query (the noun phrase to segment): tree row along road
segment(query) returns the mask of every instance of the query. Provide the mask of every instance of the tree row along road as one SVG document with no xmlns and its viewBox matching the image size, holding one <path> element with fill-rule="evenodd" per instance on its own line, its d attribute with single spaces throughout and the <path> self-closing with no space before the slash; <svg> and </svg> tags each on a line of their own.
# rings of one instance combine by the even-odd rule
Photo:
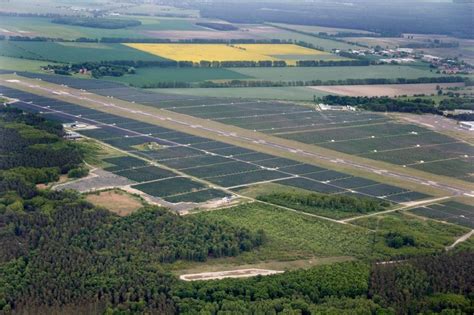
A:
<svg viewBox="0 0 474 315">
<path fill-rule="evenodd" d="M 80 92 L 70 88 L 66 91 L 46 87 L 19 80 L 2 80 L 8 85 L 12 84 L 26 87 L 32 89 L 41 90 L 53 94 L 52 97 L 60 95 L 81 101 L 85 101 L 105 107 L 111 108 L 137 115 L 147 116 L 147 117 L 187 127 L 193 129 L 199 129 L 203 131 L 238 140 L 238 141 L 252 143 L 286 152 L 332 163 L 336 165 L 346 166 L 366 172 L 372 173 L 413 183 L 443 190 L 450 193 L 452 195 L 474 197 L 473 191 L 460 187 L 445 183 L 430 181 L 420 177 L 383 169 L 369 165 L 340 158 L 335 158 L 282 144 L 253 137 L 238 134 L 235 132 L 230 132 L 216 128 L 207 127 L 199 124 L 195 124 L 164 115 L 153 114 L 142 110 L 136 110 L 121 106 L 109 101 L 105 102 L 97 98 L 82 95 Z"/>
</svg>

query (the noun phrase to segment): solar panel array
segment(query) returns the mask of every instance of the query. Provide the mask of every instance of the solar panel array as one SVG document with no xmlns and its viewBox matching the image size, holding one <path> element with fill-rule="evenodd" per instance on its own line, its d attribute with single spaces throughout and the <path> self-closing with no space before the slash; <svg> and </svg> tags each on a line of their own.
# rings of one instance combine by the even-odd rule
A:
<svg viewBox="0 0 474 315">
<path fill-rule="evenodd" d="M 226 196 L 219 188 L 234 190 L 259 183 L 272 182 L 320 193 L 337 194 L 356 194 L 371 197 L 381 198 L 395 202 L 411 201 L 429 197 L 427 195 L 312 165 L 251 150 L 223 142 L 201 137 L 152 124 L 84 107 L 78 105 L 36 95 L 1 86 L 0 92 L 12 98 L 21 99 L 14 105 L 24 110 L 40 113 L 45 117 L 65 122 L 81 122 L 97 128 L 78 131 L 84 135 L 96 139 L 130 153 L 176 170 L 179 174 L 170 174 L 166 170 L 155 167 L 151 170 L 149 165 L 135 166 L 122 169 L 112 162 L 110 171 L 138 182 L 134 187 L 151 195 L 178 202 L 181 197 L 188 202 L 194 198 L 199 201 Z M 198 182 L 180 174 L 185 174 L 205 181 L 208 185 Z"/>
</svg>

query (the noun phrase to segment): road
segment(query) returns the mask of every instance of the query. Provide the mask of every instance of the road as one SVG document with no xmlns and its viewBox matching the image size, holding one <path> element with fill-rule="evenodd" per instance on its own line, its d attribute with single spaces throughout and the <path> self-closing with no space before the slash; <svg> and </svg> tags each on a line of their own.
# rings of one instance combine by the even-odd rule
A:
<svg viewBox="0 0 474 315">
<path fill-rule="evenodd" d="M 326 161 L 338 165 L 346 166 L 363 171 L 398 179 L 443 190 L 455 196 L 466 196 L 470 197 L 474 196 L 474 191 L 444 183 L 429 181 L 423 178 L 393 171 L 381 169 L 370 165 L 339 158 L 335 159 L 321 154 L 310 152 L 274 142 L 262 140 L 256 137 L 252 137 L 240 135 L 234 132 L 229 132 L 215 128 L 192 124 L 185 121 L 170 117 L 165 114 L 161 115 L 153 114 L 139 110 L 135 110 L 122 106 L 116 105 L 111 101 L 106 102 L 82 95 L 81 92 L 65 91 L 44 87 L 19 80 L 7 80 L 2 81 L 25 86 L 29 88 L 41 90 L 56 95 L 60 95 L 79 100 L 93 103 L 105 107 L 109 107 L 137 115 L 141 115 L 153 118 L 158 120 L 165 121 L 195 129 L 199 129 L 208 132 L 225 137 L 232 138 L 240 141 L 252 143 L 290 153 L 296 154 L 314 159 Z"/>
</svg>

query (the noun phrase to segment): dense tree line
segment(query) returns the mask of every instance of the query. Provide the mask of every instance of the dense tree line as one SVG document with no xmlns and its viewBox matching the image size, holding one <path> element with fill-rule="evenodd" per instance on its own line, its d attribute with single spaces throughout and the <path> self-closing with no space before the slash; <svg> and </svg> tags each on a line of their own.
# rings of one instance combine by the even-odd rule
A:
<svg viewBox="0 0 474 315">
<path fill-rule="evenodd" d="M 464 82 L 467 80 L 462 77 L 426 77 L 414 79 L 403 79 L 405 78 L 393 79 L 378 78 L 358 79 L 330 80 L 326 81 L 319 80 L 299 81 L 281 81 L 259 80 L 232 80 L 221 82 L 207 81 L 194 83 L 192 84 L 185 82 L 173 82 L 169 87 L 166 82 L 163 82 L 139 85 L 130 85 L 143 88 L 173 87 L 173 85 L 181 85 L 184 87 L 209 88 L 229 88 L 252 87 L 280 87 L 303 86 L 328 85 L 369 85 L 392 84 L 404 84 L 427 83 L 441 83 Z"/>
<path fill-rule="evenodd" d="M 364 213 L 383 210 L 391 205 L 390 202 L 366 197 L 359 197 L 344 195 L 329 195 L 313 193 L 305 194 L 306 193 L 287 192 L 282 192 L 258 196 L 257 199 L 263 201 L 288 207 L 300 209 L 306 212 L 312 213 L 320 209 L 327 209 L 333 211 L 339 211 L 353 213 Z"/>
<path fill-rule="evenodd" d="M 68 16 L 63 16 L 51 20 L 52 23 L 70 25 L 86 27 L 108 29 L 119 29 L 129 27 L 140 26 L 141 22 L 137 20 L 125 19 L 118 19 L 90 17 Z"/>
<path fill-rule="evenodd" d="M 65 141 L 60 137 L 24 124 L 0 122 L 0 169 L 7 169 L 17 167 L 31 167 L 35 168 L 52 167 L 57 167 L 61 173 L 67 172 L 71 169 L 76 167 L 82 163 L 82 153 L 80 147 L 73 143 Z"/>
<path fill-rule="evenodd" d="M 418 98 L 406 100 L 404 99 L 397 99 L 386 97 L 355 97 L 345 96 L 327 95 L 318 100 L 319 101 L 325 104 L 334 105 L 345 105 L 352 106 L 368 110 L 387 112 L 385 111 L 398 112 L 421 113 L 437 113 L 438 111 L 434 101 L 427 99 Z"/>
<path fill-rule="evenodd" d="M 233 280 L 229 279 L 214 281 L 180 282 L 174 287 L 172 292 L 178 311 L 183 314 L 194 314 L 200 311 L 214 313 L 226 311 L 233 314 L 260 313 L 264 314 L 287 313 L 294 311 L 304 314 L 311 314 L 311 307 L 328 297 L 339 298 L 356 298 L 366 295 L 368 284 L 369 268 L 367 264 L 350 262 L 315 268 L 306 271 L 302 270 L 288 272 L 282 275 L 266 277 L 257 277 L 244 280 Z"/>
<path fill-rule="evenodd" d="M 364 263 L 347 262 L 303 270 L 287 272 L 281 275 L 251 278 L 244 280 L 231 280 L 179 283 L 173 287 L 172 292 L 177 311 L 183 314 L 208 313 L 215 314 L 226 312 L 236 314 L 286 314 L 295 311 L 300 314 L 471 314 L 473 309 L 473 294 L 474 252 L 461 252 L 454 254 L 441 254 L 410 260 L 385 264 L 374 264 L 370 267 Z"/>
<path fill-rule="evenodd" d="M 62 64 L 48 65 L 42 68 L 45 70 L 54 72 L 55 74 L 64 75 L 71 75 L 75 73 L 90 73 L 93 78 L 100 78 L 104 76 L 109 76 L 118 77 L 122 76 L 126 74 L 135 74 L 135 68 L 127 65 L 118 64 L 106 62 L 84 62 L 86 63 L 66 64 Z"/>
<path fill-rule="evenodd" d="M 389 264 L 375 264 L 371 271 L 369 297 L 380 301 L 380 305 L 389 306 L 395 308 L 399 314 L 412 314 L 433 312 L 437 313 L 445 309 L 454 309 L 459 311 L 444 314 L 472 314 L 474 310 L 473 302 L 474 282 L 474 252 L 462 252 L 457 254 L 447 254 L 415 258 L 404 262 Z"/>
<path fill-rule="evenodd" d="M 406 99 L 383 97 L 358 97 L 344 96 L 328 95 L 318 99 L 317 102 L 332 105 L 346 105 L 374 111 L 380 111 L 418 113 L 423 113 L 442 114 L 444 110 L 465 109 L 473 109 L 474 107 L 471 98 L 451 98 L 442 100 L 438 106 L 432 99 L 416 98 Z"/>
<path fill-rule="evenodd" d="M 235 26 L 231 24 L 226 23 L 208 22 L 197 22 L 196 25 L 205 27 L 220 31 L 233 31 L 238 30 L 238 27 Z"/>
</svg>

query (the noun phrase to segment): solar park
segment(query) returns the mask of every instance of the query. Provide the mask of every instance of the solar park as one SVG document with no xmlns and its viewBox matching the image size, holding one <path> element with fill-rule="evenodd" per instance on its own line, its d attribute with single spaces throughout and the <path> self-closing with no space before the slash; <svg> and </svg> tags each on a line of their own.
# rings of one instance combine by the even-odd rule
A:
<svg viewBox="0 0 474 315">
<path fill-rule="evenodd" d="M 214 121 L 283 138 L 317 146 L 357 156 L 386 162 L 431 173 L 455 178 L 470 182 L 474 182 L 474 150 L 472 146 L 460 140 L 411 124 L 395 122 L 382 114 L 369 112 L 327 111 L 317 111 L 313 108 L 280 101 L 260 101 L 225 98 L 192 97 L 144 91 L 109 82 L 81 80 L 73 78 L 62 78 L 46 75 L 23 73 L 26 77 L 39 78 L 54 83 L 63 84 L 80 89 L 85 89 L 97 94 L 121 99 Z"/>
<path fill-rule="evenodd" d="M 354 194 L 383 199 L 396 203 L 418 200 L 431 197 L 425 194 L 316 166 L 251 150 L 223 142 L 196 136 L 156 125 L 91 109 L 74 104 L 1 86 L 0 94 L 20 100 L 13 105 L 27 111 L 41 113 L 45 117 L 59 120 L 64 123 L 82 122 L 95 128 L 78 131 L 84 135 L 115 147 L 137 157 L 122 157 L 105 160 L 107 165 L 104 169 L 134 181 L 132 187 L 152 196 L 162 198 L 170 202 L 201 202 L 226 196 L 244 187 L 271 182 L 315 192 L 333 194 Z M 86 81 L 76 80 L 76 88 L 95 89 L 94 93 L 110 94 L 115 89 L 114 96 L 122 89 L 131 90 L 122 86 L 98 87 L 97 82 L 89 81 L 90 86 L 85 86 Z M 157 99 L 156 94 L 143 92 L 140 101 L 144 102 L 147 97 Z M 166 95 L 162 97 L 172 102 L 187 103 Z M 146 144 L 153 144 L 153 148 L 147 149 Z"/>
</svg>

